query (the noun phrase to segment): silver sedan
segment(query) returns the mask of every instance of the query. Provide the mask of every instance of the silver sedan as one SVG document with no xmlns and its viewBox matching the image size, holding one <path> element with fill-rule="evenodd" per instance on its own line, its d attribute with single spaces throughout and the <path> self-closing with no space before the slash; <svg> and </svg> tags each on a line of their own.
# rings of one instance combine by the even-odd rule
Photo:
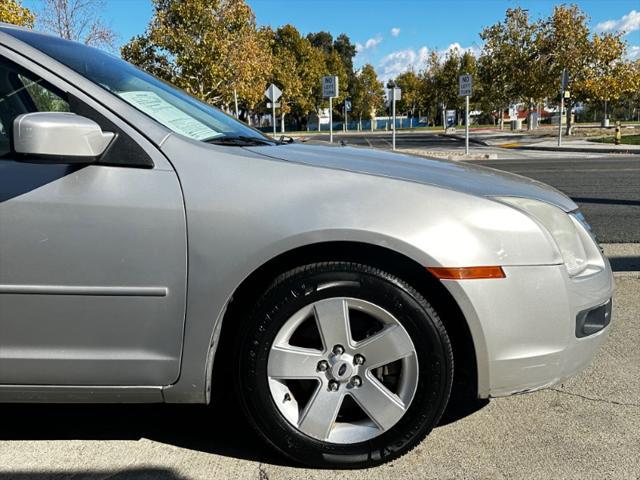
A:
<svg viewBox="0 0 640 480">
<path fill-rule="evenodd" d="M 99 50 L 2 24 L 0 36 L 0 402 L 131 402 L 206 403 L 231 389 L 259 435 L 292 460 L 319 467 L 369 467 L 397 458 L 417 445 L 438 422 L 446 406 L 465 397 L 486 398 L 532 391 L 559 382 L 586 367 L 606 337 L 611 314 L 612 272 L 575 203 L 560 192 L 529 179 L 471 166 L 364 149 L 280 143 Z"/>
</svg>

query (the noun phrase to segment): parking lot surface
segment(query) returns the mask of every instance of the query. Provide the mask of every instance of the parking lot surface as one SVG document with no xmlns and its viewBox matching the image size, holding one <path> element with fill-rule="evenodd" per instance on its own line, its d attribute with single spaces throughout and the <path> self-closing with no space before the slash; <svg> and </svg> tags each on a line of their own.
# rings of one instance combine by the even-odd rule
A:
<svg viewBox="0 0 640 480">
<path fill-rule="evenodd" d="M 564 385 L 535 393 L 480 402 L 469 412 L 455 412 L 411 453 L 392 463 L 375 469 L 349 472 L 311 470 L 295 467 L 265 448 L 232 407 L 173 406 L 1 405 L 2 423 L 0 430 L 0 480 L 70 479 L 165 480 L 192 479 L 342 479 L 357 480 L 485 478 L 498 479 L 521 478 L 583 478 L 640 479 L 640 330 L 638 323 L 640 274 L 626 272 L 617 276 L 613 325 L 609 339 L 590 368 Z"/>
</svg>

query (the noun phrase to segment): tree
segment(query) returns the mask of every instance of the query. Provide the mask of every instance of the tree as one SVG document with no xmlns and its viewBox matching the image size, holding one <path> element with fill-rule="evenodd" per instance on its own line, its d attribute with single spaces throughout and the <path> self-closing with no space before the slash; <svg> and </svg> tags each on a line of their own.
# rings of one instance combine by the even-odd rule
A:
<svg viewBox="0 0 640 480">
<path fill-rule="evenodd" d="M 354 115 L 358 118 L 360 131 L 362 128 L 362 117 L 371 119 L 371 130 L 373 130 L 376 112 L 384 107 L 384 93 L 383 84 L 378 79 L 374 67 L 367 63 L 356 75 L 356 82 L 354 88 L 352 110 Z"/>
<path fill-rule="evenodd" d="M 104 9 L 106 3 L 102 0 L 41 0 L 42 6 L 37 15 L 37 24 L 41 29 L 55 34 L 65 39 L 81 42 L 93 46 L 113 50 L 117 36 L 111 28 L 104 23 L 100 16 L 100 12 Z"/>
<path fill-rule="evenodd" d="M 566 69 L 569 76 L 569 82 L 568 87 L 571 92 L 571 96 L 567 101 L 566 107 L 567 117 L 567 135 L 571 130 L 571 121 L 572 103 L 586 100 L 586 93 L 583 87 L 586 79 L 589 60 L 592 49 L 587 15 L 575 5 L 567 6 L 561 5 L 555 7 L 551 16 L 542 22 L 541 27 L 542 48 L 541 64 L 549 79 L 547 83 L 547 96 L 559 99 L 562 70 Z"/>
<path fill-rule="evenodd" d="M 557 97 L 559 92 L 562 69 L 567 69 L 569 76 L 569 88 L 571 95 L 567 100 L 567 133 L 571 133 L 571 120 L 572 104 L 592 100 L 606 102 L 612 100 L 616 100 L 634 89 L 632 62 L 625 61 L 627 45 L 622 38 L 623 33 L 591 34 L 588 24 L 589 17 L 575 5 L 568 6 L 562 5 L 554 8 L 553 14 L 542 24 L 543 51 L 542 62 L 551 79 L 550 96 Z"/>
<path fill-rule="evenodd" d="M 503 124 L 503 116 L 505 107 L 510 103 L 510 94 L 507 89 L 508 80 L 507 73 L 502 67 L 500 59 L 490 54 L 483 54 L 478 61 L 478 83 L 481 90 L 480 101 L 483 110 L 491 112 L 499 112 L 500 122 L 501 128 Z"/>
<path fill-rule="evenodd" d="M 317 111 L 318 104 L 317 98 L 320 94 L 320 79 L 325 69 L 325 58 L 323 52 L 313 47 L 308 39 L 301 36 L 297 29 L 291 25 L 285 25 L 271 32 L 272 38 L 271 43 L 273 62 L 271 81 L 282 88 L 283 94 L 281 102 L 283 112 L 292 115 L 296 122 L 298 129 L 302 129 L 302 125 L 306 122 L 309 114 Z"/>
<path fill-rule="evenodd" d="M 321 31 L 316 33 L 308 33 L 307 38 L 313 47 L 319 49 L 327 54 L 333 51 L 333 39 L 332 35 L 328 32 Z"/>
<path fill-rule="evenodd" d="M 507 9 L 504 20 L 484 29 L 480 35 L 484 43 L 480 64 L 482 77 L 490 103 L 501 101 L 508 103 L 526 102 L 530 109 L 543 100 L 549 91 L 551 83 L 548 72 L 541 60 L 544 53 L 541 21 L 531 22 L 527 10 L 519 8 Z M 490 83 L 493 79 L 498 81 L 493 88 Z M 501 119 L 503 110 L 506 104 L 500 107 Z"/>
<path fill-rule="evenodd" d="M 280 101 L 280 109 L 283 121 L 285 115 L 293 111 L 294 107 L 304 102 L 303 91 L 304 91 L 302 65 L 299 52 L 304 48 L 301 44 L 305 41 L 291 24 L 278 28 L 275 32 L 270 29 L 266 30 L 270 37 L 272 52 L 272 65 L 270 82 L 276 84 L 283 92 Z"/>
<path fill-rule="evenodd" d="M 432 50 L 429 54 L 425 68 L 419 75 L 422 85 L 422 108 L 433 125 L 438 124 L 438 113 L 442 104 L 440 87 L 438 81 L 442 67 L 440 57 L 436 51 Z"/>
<path fill-rule="evenodd" d="M 148 69 L 204 101 L 224 107 L 229 110 L 234 101 L 234 91 L 238 95 L 245 116 L 254 109 L 261 99 L 270 75 L 271 51 L 268 39 L 268 32 L 257 30 L 254 13 L 244 0 L 154 0 L 154 15 L 144 35 L 132 39 L 121 51 L 123 58 L 143 68 Z"/>
<path fill-rule="evenodd" d="M 20 0 L 2 0 L 0 3 L 0 22 L 3 22 L 26 27 L 32 28 L 34 25 L 35 18 L 33 13 L 27 8 L 23 7 Z"/>
<path fill-rule="evenodd" d="M 339 96 L 333 100 L 334 108 L 343 103 L 346 98 L 353 95 L 354 72 L 353 69 L 353 58 L 356 53 L 356 49 L 346 34 L 341 34 L 334 40 L 332 35 L 328 32 L 321 31 L 316 33 L 310 33 L 306 36 L 312 47 L 322 53 L 324 57 L 324 70 L 323 75 L 329 75 L 338 76 L 339 80 Z M 315 97 L 318 110 L 327 106 L 328 102 L 322 98 L 320 87 L 317 88 Z"/>
<path fill-rule="evenodd" d="M 460 100 L 458 96 L 458 78 L 460 70 L 460 53 L 457 48 L 449 51 L 446 55 L 441 67 L 437 73 L 435 80 L 436 89 L 439 93 L 439 97 L 443 105 L 443 109 L 452 108 L 459 108 Z"/>
<path fill-rule="evenodd" d="M 356 54 L 356 46 L 352 44 L 348 36 L 343 33 L 338 36 L 333 43 L 333 47 L 340 57 L 345 68 L 349 72 L 353 73 L 353 59 Z"/>
<path fill-rule="evenodd" d="M 636 66 L 631 62 L 622 60 L 626 54 L 626 44 L 622 41 L 620 33 L 613 34 L 607 33 L 603 35 L 594 35 L 591 44 L 590 60 L 579 86 L 581 94 L 590 99 L 605 102 L 605 119 L 607 110 L 606 103 L 620 99 L 625 94 L 630 94 L 637 91 Z"/>
<path fill-rule="evenodd" d="M 401 99 L 399 103 L 400 110 L 409 114 L 411 118 L 411 127 L 413 124 L 413 120 L 416 115 L 416 113 L 423 101 L 423 92 L 422 83 L 418 75 L 413 70 L 409 70 L 399 75 L 395 80 L 397 85 L 401 89 L 402 93 Z"/>
</svg>

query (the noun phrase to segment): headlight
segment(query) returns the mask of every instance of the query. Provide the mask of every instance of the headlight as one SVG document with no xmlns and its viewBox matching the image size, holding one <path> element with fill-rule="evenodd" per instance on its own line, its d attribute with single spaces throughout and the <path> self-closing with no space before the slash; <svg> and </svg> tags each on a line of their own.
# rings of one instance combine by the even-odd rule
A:
<svg viewBox="0 0 640 480">
<path fill-rule="evenodd" d="M 544 202 L 527 198 L 513 197 L 500 197 L 496 199 L 517 208 L 538 220 L 548 231 L 556 242 L 570 276 L 578 275 L 587 268 L 587 254 L 576 226 L 569 215 L 559 208 Z M 582 223 L 586 224 L 583 217 L 575 217 Z"/>
</svg>

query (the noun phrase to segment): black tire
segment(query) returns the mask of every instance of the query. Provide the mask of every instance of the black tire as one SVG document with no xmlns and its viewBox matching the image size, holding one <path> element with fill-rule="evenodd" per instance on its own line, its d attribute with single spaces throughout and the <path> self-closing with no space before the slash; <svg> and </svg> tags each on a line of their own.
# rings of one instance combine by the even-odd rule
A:
<svg viewBox="0 0 640 480">
<path fill-rule="evenodd" d="M 447 404 L 451 389 L 453 373 L 453 353 L 447 333 L 437 313 L 422 295 L 402 280 L 386 272 L 366 265 L 344 262 L 323 262 L 299 267 L 276 278 L 264 293 L 243 325 L 236 347 L 238 369 L 234 375 L 237 392 L 248 419 L 262 437 L 284 455 L 301 464 L 323 468 L 365 468 L 388 462 L 408 452 L 424 439 L 437 424 Z M 375 303 L 394 315 L 406 330 L 414 343 L 420 372 L 414 397 L 405 414 L 393 427 L 376 437 L 356 444 L 339 444 L 320 441 L 304 434 L 287 421 L 275 406 L 269 390 L 267 374 L 267 361 L 271 346 L 282 325 L 296 312 L 313 302 L 331 297 L 353 297 Z"/>
</svg>

